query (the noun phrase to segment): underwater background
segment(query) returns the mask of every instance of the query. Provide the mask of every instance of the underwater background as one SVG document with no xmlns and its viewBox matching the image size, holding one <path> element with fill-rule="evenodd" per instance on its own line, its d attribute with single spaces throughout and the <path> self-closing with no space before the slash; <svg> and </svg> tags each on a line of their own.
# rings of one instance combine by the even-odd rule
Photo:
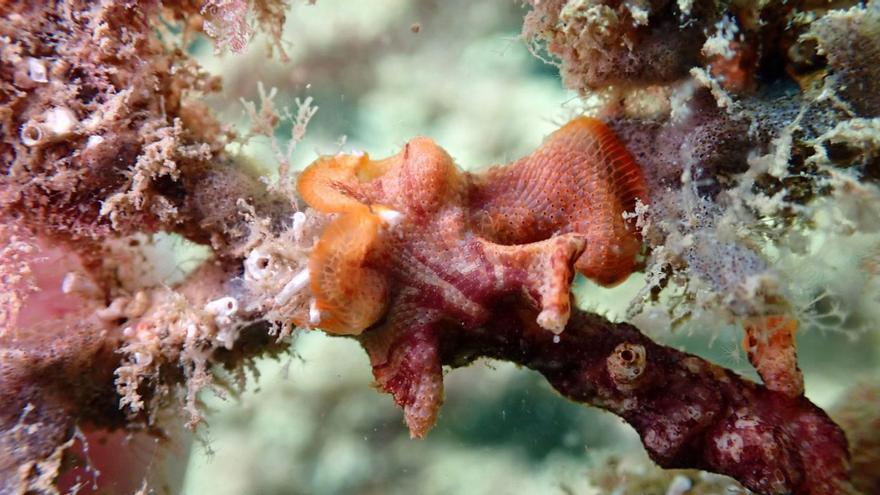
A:
<svg viewBox="0 0 880 495">
<path fill-rule="evenodd" d="M 0 8 L 0 493 L 424 494 L 707 495 L 757 492 L 794 495 L 880 494 L 880 56 L 880 0 L 45 0 L 6 0 Z"/>
<path fill-rule="evenodd" d="M 691 471 L 662 471 L 650 462 L 633 430 L 613 414 L 576 404 L 557 395 L 539 374 L 510 364 L 485 360 L 446 373 L 446 400 L 435 428 L 425 440 L 412 440 L 391 398 L 373 390 L 366 356 L 355 342 L 306 331 L 295 333 L 292 355 L 258 362 L 259 379 L 242 394 L 224 399 L 203 393 L 211 414 L 191 452 L 184 487 L 184 493 L 338 494 L 474 494 L 507 493 L 589 494 L 746 493 L 730 478 Z M 209 72 L 224 76 L 223 92 L 210 98 L 221 119 L 246 129 L 250 123 L 238 99 L 258 101 L 257 82 L 278 92 L 274 103 L 294 107 L 293 100 L 309 98 L 319 108 L 292 157 L 299 168 L 321 155 L 364 150 L 377 157 L 391 155 L 415 134 L 429 136 L 446 148 L 460 166 L 474 169 L 511 161 L 535 148 L 546 135 L 575 116 L 599 108 L 597 97 L 564 88 L 557 67 L 534 56 L 521 36 L 523 18 L 529 8 L 513 1 L 374 1 L 321 0 L 314 5 L 293 4 L 283 34 L 291 62 L 267 61 L 259 37 L 243 54 L 216 56 L 208 40 L 197 41 L 190 50 Z M 805 375 L 806 395 L 823 408 L 833 407 L 856 383 L 867 383 L 864 400 L 876 409 L 880 348 L 876 322 L 880 284 L 865 263 L 880 259 L 880 238 L 874 231 L 843 236 L 832 231 L 833 216 L 819 211 L 816 228 L 804 233 L 810 252 L 800 260 L 780 255 L 770 263 L 813 299 L 806 311 L 812 316 L 798 334 L 798 356 Z M 650 336 L 757 379 L 742 347 L 742 328 L 709 315 L 690 318 L 675 328 L 657 322 Z M 646 276 L 636 272 L 624 285 L 602 289 L 579 276 L 575 288 L 579 306 L 620 321 L 644 284 Z M 265 139 L 253 139 L 242 151 L 271 175 L 272 151 Z M 290 138 L 290 122 L 275 129 L 278 140 Z"/>
</svg>

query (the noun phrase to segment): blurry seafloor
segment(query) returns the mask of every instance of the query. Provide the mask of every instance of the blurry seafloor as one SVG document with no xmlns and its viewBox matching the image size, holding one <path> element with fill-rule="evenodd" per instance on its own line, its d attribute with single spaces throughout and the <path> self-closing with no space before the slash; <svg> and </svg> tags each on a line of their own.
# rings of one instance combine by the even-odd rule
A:
<svg viewBox="0 0 880 495">
<path fill-rule="evenodd" d="M 637 477 L 649 467 L 635 434 L 615 416 L 568 402 L 555 394 L 537 374 L 504 363 L 482 362 L 446 375 L 446 400 L 437 425 L 425 441 L 411 440 L 391 397 L 374 391 L 367 358 L 355 342 L 312 332 L 297 334 L 292 356 L 259 363 L 259 381 L 251 380 L 246 393 L 224 401 L 207 392 L 203 398 L 212 411 L 199 435 L 211 448 L 195 443 L 183 487 L 186 494 L 585 494 L 608 492 L 590 481 L 605 477 Z M 284 34 L 290 63 L 267 58 L 264 40 L 256 38 L 244 54 L 215 57 L 210 44 L 200 39 L 191 48 L 209 72 L 223 76 L 224 91 L 210 100 L 222 119 L 246 129 L 249 123 L 239 99 L 258 100 L 258 82 L 279 89 L 274 103 L 296 110 L 294 99 L 310 97 L 319 108 L 293 158 L 302 167 L 319 155 L 362 149 L 379 158 L 393 153 L 416 134 L 433 137 L 466 169 L 504 163 L 532 151 L 545 135 L 584 109 L 584 101 L 562 87 L 556 68 L 533 57 L 518 36 L 524 11 L 514 0 L 320 0 L 314 7 L 295 1 Z M 831 314 L 823 321 L 825 332 L 808 327 L 799 335 L 801 366 L 805 370 L 808 396 L 825 408 L 860 375 L 875 374 L 878 364 L 877 332 L 857 334 L 847 329 L 846 318 Z M 754 377 L 741 353 L 737 329 L 710 327 L 711 322 L 695 322 L 692 331 L 652 332 L 654 338 L 692 351 Z M 643 280 L 637 275 L 613 290 L 599 290 L 579 281 L 577 292 L 581 305 L 619 318 Z M 805 277 L 836 277 L 835 286 L 848 277 L 845 253 L 830 249 L 827 265 L 837 270 L 805 270 Z M 275 161 L 266 139 L 255 139 L 241 151 L 271 174 Z M 638 493 L 664 495 L 670 482 L 667 478 L 641 485 Z M 290 137 L 289 121 L 278 127 L 278 139 Z M 621 454 L 628 460 L 611 466 L 608 457 Z M 180 248 L 177 259 L 185 262 L 191 254 Z M 727 482 L 716 482 L 718 493 L 727 493 Z"/>
</svg>

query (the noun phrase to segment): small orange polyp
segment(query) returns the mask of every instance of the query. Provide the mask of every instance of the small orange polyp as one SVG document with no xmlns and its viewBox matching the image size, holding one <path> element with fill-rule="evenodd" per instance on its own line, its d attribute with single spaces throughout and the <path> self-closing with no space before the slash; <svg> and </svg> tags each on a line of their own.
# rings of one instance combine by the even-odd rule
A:
<svg viewBox="0 0 880 495">
<path fill-rule="evenodd" d="M 792 397 L 796 397 L 803 394 L 803 376 L 797 365 L 796 348 L 795 338 L 799 321 L 786 315 L 769 315 L 749 318 L 744 322 L 745 335 L 743 341 L 743 345 L 750 361 L 769 389 L 781 392 Z"/>
</svg>

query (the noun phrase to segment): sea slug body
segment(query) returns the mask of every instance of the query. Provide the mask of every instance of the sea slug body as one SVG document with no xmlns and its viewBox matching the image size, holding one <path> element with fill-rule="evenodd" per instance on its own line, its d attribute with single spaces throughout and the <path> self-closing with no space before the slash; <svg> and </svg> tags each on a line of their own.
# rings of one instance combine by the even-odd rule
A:
<svg viewBox="0 0 880 495">
<path fill-rule="evenodd" d="M 484 324 L 496 305 L 511 296 L 538 310 L 537 324 L 557 334 L 564 330 L 571 310 L 570 285 L 576 271 L 604 285 L 617 284 L 636 269 L 641 240 L 632 221 L 623 214 L 634 211 L 637 201 L 648 203 L 647 190 L 640 168 L 610 130 L 598 119 L 584 117 L 575 119 L 547 137 L 543 144 L 533 153 L 509 165 L 493 167 L 482 173 L 462 172 L 447 153 L 429 138 L 413 138 L 398 155 L 375 161 L 365 154 L 322 156 L 304 171 L 297 182 L 300 194 L 312 208 L 337 215 L 323 233 L 310 259 L 311 289 L 321 319 L 314 325 L 336 335 L 358 335 L 371 357 L 378 382 L 404 406 L 413 435 L 422 436 L 432 424 L 442 398 L 439 362 L 436 357 L 437 334 L 448 323 L 474 329 Z M 400 385 L 403 375 L 412 375 L 417 360 L 419 366 L 430 364 L 431 385 L 404 392 Z M 400 342 L 411 340 L 417 344 L 402 346 Z"/>
</svg>

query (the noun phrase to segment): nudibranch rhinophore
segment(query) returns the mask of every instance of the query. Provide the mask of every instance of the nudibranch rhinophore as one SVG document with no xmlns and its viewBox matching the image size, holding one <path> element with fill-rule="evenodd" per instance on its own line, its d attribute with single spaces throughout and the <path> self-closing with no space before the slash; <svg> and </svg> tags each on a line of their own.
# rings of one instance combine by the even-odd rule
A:
<svg viewBox="0 0 880 495">
<path fill-rule="evenodd" d="M 593 404 L 618 414 L 637 430 L 652 458 L 665 467 L 693 467 L 729 474 L 760 493 L 836 494 L 847 482 L 846 442 L 838 427 L 801 394 L 769 390 L 698 358 L 654 343 L 628 324 L 613 324 L 571 307 L 570 290 L 575 271 L 603 285 L 617 284 L 637 269 L 642 242 L 633 217 L 638 202 L 649 204 L 643 172 L 628 151 L 599 119 L 577 118 L 550 135 L 535 152 L 507 166 L 498 166 L 479 174 L 462 172 L 444 150 L 428 138 L 414 138 L 396 155 L 376 162 L 364 154 L 321 157 L 301 174 L 297 188 L 308 206 L 334 216 L 315 246 L 308 264 L 313 305 L 307 320 L 294 323 L 356 338 L 368 353 L 376 381 L 403 409 L 412 436 L 423 437 L 435 422 L 443 397 L 443 365 L 462 366 L 481 356 L 517 362 L 541 372 L 559 392 L 573 400 Z"/>
</svg>

